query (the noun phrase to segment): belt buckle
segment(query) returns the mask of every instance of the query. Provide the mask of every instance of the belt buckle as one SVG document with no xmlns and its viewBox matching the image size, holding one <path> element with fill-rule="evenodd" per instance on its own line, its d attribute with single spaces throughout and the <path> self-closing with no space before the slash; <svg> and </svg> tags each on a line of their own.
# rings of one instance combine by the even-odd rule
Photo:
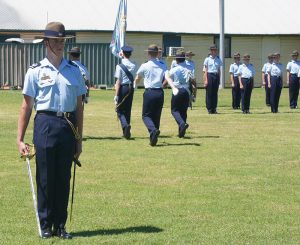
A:
<svg viewBox="0 0 300 245">
<path fill-rule="evenodd" d="M 57 117 L 62 117 L 63 116 L 63 112 L 59 111 L 56 113 Z"/>
</svg>

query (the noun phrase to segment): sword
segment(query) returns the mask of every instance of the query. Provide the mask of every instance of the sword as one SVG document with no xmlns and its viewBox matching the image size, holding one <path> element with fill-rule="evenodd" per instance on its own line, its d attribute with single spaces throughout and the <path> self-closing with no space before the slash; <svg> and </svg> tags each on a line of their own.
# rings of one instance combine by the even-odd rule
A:
<svg viewBox="0 0 300 245">
<path fill-rule="evenodd" d="M 76 166 L 77 164 L 80 168 L 82 166 L 79 160 L 75 158 L 73 160 L 74 164 L 73 177 L 72 190 L 71 199 L 71 203 L 70 218 L 70 224 L 72 221 L 72 216 L 73 206 L 74 198 L 75 182 Z"/>
<path fill-rule="evenodd" d="M 33 182 L 31 169 L 30 165 L 30 161 L 28 156 L 26 156 L 27 169 L 29 178 L 30 184 L 32 195 L 34 207 L 37 223 L 39 236 L 42 237 L 42 235 L 40 223 L 37 207 L 36 196 L 35 194 Z"/>
</svg>

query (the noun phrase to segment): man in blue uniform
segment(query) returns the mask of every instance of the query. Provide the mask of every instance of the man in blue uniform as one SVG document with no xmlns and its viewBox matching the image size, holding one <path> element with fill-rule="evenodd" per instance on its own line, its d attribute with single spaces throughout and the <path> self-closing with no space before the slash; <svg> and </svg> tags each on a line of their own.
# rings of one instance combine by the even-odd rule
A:
<svg viewBox="0 0 300 245">
<path fill-rule="evenodd" d="M 210 53 L 209 57 L 206 58 L 203 65 L 205 70 L 205 75 L 206 79 L 204 82 L 204 86 L 206 89 L 206 107 L 208 111 L 209 114 L 217 114 L 218 92 L 220 81 L 220 68 L 223 64 L 221 60 L 217 55 L 217 46 L 215 45 L 211 45 L 210 48 Z"/>
<path fill-rule="evenodd" d="M 178 136 L 181 138 L 185 136 L 186 130 L 189 126 L 187 123 L 187 110 L 189 105 L 190 97 L 191 91 L 190 93 L 189 86 L 190 80 L 193 76 L 191 71 L 186 67 L 185 58 L 185 52 L 181 51 L 177 51 L 175 58 L 178 66 L 176 66 L 166 73 L 166 79 L 171 87 L 172 89 L 171 112 L 178 125 Z"/>
<path fill-rule="evenodd" d="M 131 135 L 131 127 L 130 123 L 131 119 L 131 111 L 134 92 L 133 84 L 134 78 L 136 75 L 136 64 L 130 60 L 131 55 L 133 50 L 133 48 L 129 46 L 125 46 L 121 48 L 122 52 L 123 60 L 122 58 L 121 64 L 116 65 L 115 78 L 117 79 L 115 85 L 115 95 L 114 99 L 116 106 L 116 111 L 122 127 L 123 135 L 126 139 L 130 139 Z"/>
<path fill-rule="evenodd" d="M 240 86 L 238 76 L 238 71 L 240 64 L 241 66 L 240 59 L 240 54 L 238 53 L 234 53 L 234 63 L 231 64 L 229 70 L 231 83 L 232 89 L 232 108 L 235 110 L 240 108 L 241 96 Z"/>
<path fill-rule="evenodd" d="M 147 128 L 150 135 L 150 145 L 154 147 L 157 143 L 160 132 L 159 128 L 162 109 L 164 101 L 164 92 L 162 88 L 165 77 L 166 67 L 158 59 L 158 49 L 157 45 L 153 44 L 148 47 L 147 51 L 148 53 L 149 61 L 141 65 L 137 72 L 135 83 L 136 85 L 143 77 L 144 83 L 145 91 L 143 95 L 143 105 L 142 116 L 144 123 Z"/>
<path fill-rule="evenodd" d="M 81 51 L 79 47 L 73 47 L 72 49 L 68 51 L 70 60 L 76 64 L 79 68 L 84 79 L 87 91 L 87 92 L 83 97 L 83 101 L 86 103 L 88 103 L 89 99 L 89 90 L 91 82 L 90 81 L 90 75 L 88 71 L 87 67 L 80 62 L 80 57 Z"/>
<path fill-rule="evenodd" d="M 270 89 L 270 96 L 271 112 L 274 113 L 278 113 L 278 109 L 279 101 L 283 84 L 282 83 L 283 64 L 279 63 L 280 58 L 280 54 L 278 53 L 274 53 L 272 57 L 273 58 L 273 62 L 272 64 L 267 71 L 268 73 L 268 85 Z"/>
<path fill-rule="evenodd" d="M 23 92 L 24 96 L 19 117 L 18 126 L 17 143 L 19 151 L 22 155 L 27 155 L 29 151 L 28 146 L 24 142 L 24 137 L 30 118 L 33 106 L 36 111 L 34 123 L 33 141 L 36 149 L 36 169 L 37 197 L 38 211 L 42 233 L 42 238 L 48 238 L 54 235 L 66 239 L 71 239 L 72 237 L 65 229 L 67 214 L 68 200 L 70 187 L 71 167 L 74 158 L 78 159 L 82 149 L 82 140 L 81 142 L 83 119 L 83 114 L 82 95 L 86 93 L 83 78 L 77 66 L 63 58 L 65 39 L 72 37 L 66 35 L 64 25 L 59 22 L 51 22 L 47 24 L 43 37 L 47 52 L 47 56 L 40 62 L 31 66 L 27 72 L 25 78 Z"/>
<path fill-rule="evenodd" d="M 292 59 L 290 62 L 289 61 L 286 68 L 287 72 L 287 83 L 289 87 L 289 95 L 290 107 L 291 109 L 295 109 L 298 108 L 297 101 L 298 103 L 299 89 L 299 81 L 298 74 L 300 65 L 300 61 L 298 61 L 298 58 L 299 54 L 297 50 L 294 50 L 291 55 Z"/>
<path fill-rule="evenodd" d="M 250 55 L 246 53 L 243 57 L 243 64 L 239 66 L 238 72 L 239 76 L 239 80 L 241 92 L 242 102 L 242 108 L 243 114 L 250 114 L 250 105 L 251 95 L 254 84 L 254 76 L 256 72 L 253 65 L 249 63 L 250 61 Z"/>
<path fill-rule="evenodd" d="M 268 86 L 268 75 L 267 71 L 270 67 L 271 66 L 273 61 L 272 58 L 272 54 L 269 54 L 268 57 L 268 62 L 267 62 L 263 65 L 262 72 L 262 84 L 265 89 L 266 100 L 266 105 L 269 106 L 270 106 L 270 88 Z"/>
</svg>

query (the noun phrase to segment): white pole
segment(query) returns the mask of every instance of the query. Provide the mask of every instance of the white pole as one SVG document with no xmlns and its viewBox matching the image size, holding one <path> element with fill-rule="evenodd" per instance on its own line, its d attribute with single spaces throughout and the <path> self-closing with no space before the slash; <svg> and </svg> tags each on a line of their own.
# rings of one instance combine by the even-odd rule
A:
<svg viewBox="0 0 300 245">
<path fill-rule="evenodd" d="M 224 88 L 225 86 L 225 75 L 224 77 L 225 71 L 225 59 L 224 37 L 224 0 L 219 0 L 219 10 L 220 28 L 219 46 L 219 53 L 220 57 L 223 63 L 223 66 L 221 67 L 220 82 L 220 88 Z"/>
</svg>

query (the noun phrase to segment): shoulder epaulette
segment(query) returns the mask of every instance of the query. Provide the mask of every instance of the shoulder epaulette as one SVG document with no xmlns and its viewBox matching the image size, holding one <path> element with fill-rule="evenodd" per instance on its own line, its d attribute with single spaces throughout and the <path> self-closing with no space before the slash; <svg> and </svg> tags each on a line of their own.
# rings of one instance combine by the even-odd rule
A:
<svg viewBox="0 0 300 245">
<path fill-rule="evenodd" d="M 31 69 L 33 69 L 42 65 L 41 64 L 40 62 L 37 63 L 35 63 L 30 66 Z"/>
<path fill-rule="evenodd" d="M 74 66 L 77 67 L 79 66 L 72 61 L 70 59 L 68 63 L 69 63 L 69 64 Z"/>
</svg>

